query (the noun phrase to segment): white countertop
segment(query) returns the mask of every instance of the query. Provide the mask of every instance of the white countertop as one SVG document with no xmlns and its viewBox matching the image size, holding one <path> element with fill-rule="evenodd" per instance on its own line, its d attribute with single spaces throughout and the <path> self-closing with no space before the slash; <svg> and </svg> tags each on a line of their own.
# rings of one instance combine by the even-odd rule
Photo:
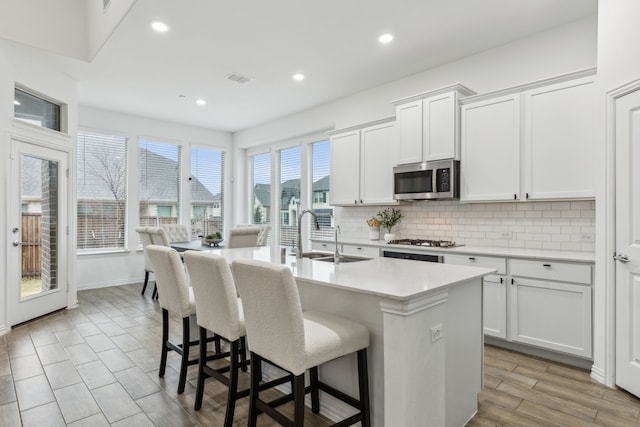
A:
<svg viewBox="0 0 640 427">
<path fill-rule="evenodd" d="M 378 257 L 363 261 L 337 264 L 307 259 L 298 259 L 294 256 L 287 254 L 285 264 L 290 267 L 296 279 L 332 287 L 399 300 L 407 300 L 439 291 L 471 279 L 482 277 L 495 271 L 494 269 L 402 260 Z M 268 247 L 225 249 L 210 249 L 214 253 L 223 256 L 230 262 L 240 259 L 252 259 L 281 264 L 280 248 L 272 248 Z M 204 246 L 203 250 L 210 251 Z"/>
<path fill-rule="evenodd" d="M 339 244 L 344 244 L 362 246 L 375 247 L 398 251 L 426 252 L 431 253 L 445 254 L 449 253 L 458 254 L 466 254 L 520 258 L 543 259 L 560 261 L 581 262 L 595 263 L 595 254 L 591 252 L 563 251 L 553 250 L 515 248 L 471 246 L 462 246 L 451 248 L 441 248 L 425 247 L 406 245 L 388 244 L 381 240 L 374 240 L 351 238 L 339 239 Z M 333 239 L 312 239 L 312 241 L 333 244 Z"/>
</svg>

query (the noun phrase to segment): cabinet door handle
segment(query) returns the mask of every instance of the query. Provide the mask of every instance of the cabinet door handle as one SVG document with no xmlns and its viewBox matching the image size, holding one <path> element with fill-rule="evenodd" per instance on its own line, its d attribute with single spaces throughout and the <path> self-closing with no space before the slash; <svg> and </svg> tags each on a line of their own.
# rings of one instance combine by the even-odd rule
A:
<svg viewBox="0 0 640 427">
<path fill-rule="evenodd" d="M 530 194 L 526 193 L 526 199 L 529 199 L 529 195 Z"/>
<path fill-rule="evenodd" d="M 517 200 L 517 194 L 514 193 L 514 200 Z"/>
<path fill-rule="evenodd" d="M 357 204 L 359 202 L 356 200 L 354 200 L 354 204 Z"/>
<path fill-rule="evenodd" d="M 511 285 L 514 285 L 515 283 L 515 281 L 512 277 L 511 281 Z"/>
<path fill-rule="evenodd" d="M 467 258 L 471 261 L 475 261 L 477 259 L 474 257 L 469 257 Z"/>
<path fill-rule="evenodd" d="M 543 267 L 550 268 L 551 266 L 551 264 L 543 264 Z"/>
<path fill-rule="evenodd" d="M 364 203 L 362 202 L 364 201 L 360 200 L 360 204 Z"/>
<path fill-rule="evenodd" d="M 501 276 L 500 280 L 500 284 L 503 284 L 504 280 Z"/>
</svg>

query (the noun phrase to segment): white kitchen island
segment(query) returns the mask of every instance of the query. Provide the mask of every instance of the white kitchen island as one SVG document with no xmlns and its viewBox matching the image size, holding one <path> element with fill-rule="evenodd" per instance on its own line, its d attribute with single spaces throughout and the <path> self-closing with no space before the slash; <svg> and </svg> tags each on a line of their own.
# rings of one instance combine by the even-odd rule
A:
<svg viewBox="0 0 640 427">
<path fill-rule="evenodd" d="M 482 277 L 495 271 L 490 269 L 383 258 L 375 258 L 365 261 L 338 264 L 286 256 L 284 263 L 290 267 L 297 281 L 303 309 L 324 311 L 357 321 L 367 326 L 371 332 L 371 343 L 368 351 L 372 417 L 372 424 L 377 427 L 448 426 L 462 426 L 477 412 L 477 395 L 482 386 L 483 341 L 482 324 Z M 330 384 L 353 396 L 357 396 L 358 384 L 355 358 L 344 357 L 322 366 L 319 375 Z M 282 264 L 280 248 L 258 247 L 260 248 L 215 249 L 215 253 L 224 256 L 229 262 L 239 259 L 252 259 Z M 342 418 L 354 410 L 325 394 L 321 396 L 321 413 L 330 418 Z"/>
</svg>

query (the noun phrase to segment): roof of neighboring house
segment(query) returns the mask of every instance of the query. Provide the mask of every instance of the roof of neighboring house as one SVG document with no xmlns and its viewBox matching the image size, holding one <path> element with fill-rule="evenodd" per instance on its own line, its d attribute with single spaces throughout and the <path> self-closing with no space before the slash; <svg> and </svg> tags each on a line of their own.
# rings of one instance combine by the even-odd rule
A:
<svg viewBox="0 0 640 427">
<path fill-rule="evenodd" d="M 325 191 L 329 191 L 330 187 L 330 179 L 329 175 L 326 176 L 314 182 L 312 186 L 312 191 L 314 192 Z"/>
<path fill-rule="evenodd" d="M 299 201 L 300 197 L 300 179 L 291 179 L 281 183 L 281 202 L 284 204 L 288 204 L 292 197 Z M 270 191 L 271 189 L 270 184 L 261 184 L 259 183 L 254 185 L 254 192 L 255 196 L 263 207 L 269 207 L 271 202 L 270 199 Z M 323 191 L 329 191 L 329 184 L 330 180 L 328 175 L 313 183 L 312 188 L 314 192 Z"/>
</svg>

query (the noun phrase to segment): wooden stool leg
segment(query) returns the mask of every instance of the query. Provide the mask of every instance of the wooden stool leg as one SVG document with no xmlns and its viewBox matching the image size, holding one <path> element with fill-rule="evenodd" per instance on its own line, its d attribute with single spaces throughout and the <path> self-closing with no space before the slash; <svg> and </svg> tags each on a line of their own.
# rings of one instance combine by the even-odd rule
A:
<svg viewBox="0 0 640 427">
<path fill-rule="evenodd" d="M 231 342 L 230 357 L 230 365 L 228 391 L 227 405 L 225 417 L 224 427 L 232 427 L 237 395 L 239 368 L 239 340 Z"/>
<path fill-rule="evenodd" d="M 162 340 L 161 357 L 159 371 L 159 377 L 163 377 L 165 373 L 168 349 L 167 343 L 169 335 L 169 321 L 168 312 L 166 309 L 162 309 Z"/>
<path fill-rule="evenodd" d="M 294 421 L 293 425 L 296 427 L 304 427 L 304 408 L 305 386 L 304 373 L 299 375 L 294 378 L 293 390 L 294 398 Z"/>
<path fill-rule="evenodd" d="M 261 369 L 261 357 L 251 351 L 250 356 L 251 378 L 250 392 L 249 411 L 248 427 L 256 427 L 257 423 L 258 411 L 256 404 L 259 394 L 259 384 L 262 376 Z"/>
<path fill-rule="evenodd" d="M 195 411 L 201 409 L 203 399 L 204 385 L 206 375 L 204 372 L 204 366 L 206 365 L 207 345 L 206 337 L 207 333 L 205 328 L 201 327 L 199 329 L 200 340 L 199 345 L 198 381 L 197 379 L 196 397 L 194 407 Z"/>
<path fill-rule="evenodd" d="M 319 398 L 318 377 L 318 367 L 314 367 L 310 369 L 311 400 L 312 402 L 312 413 L 318 414 L 320 410 Z"/>
<path fill-rule="evenodd" d="M 189 317 L 182 318 L 183 327 L 182 354 L 178 388 L 177 393 L 181 395 L 184 391 L 186 383 L 186 377 L 188 365 L 189 355 L 190 332 Z"/>
<path fill-rule="evenodd" d="M 149 276 L 149 272 L 147 271 L 145 271 L 145 278 L 142 290 L 141 295 L 144 295 L 148 282 Z"/>
<path fill-rule="evenodd" d="M 240 340 L 240 352 L 241 370 L 244 372 L 248 371 L 247 370 L 246 362 L 247 360 L 247 354 L 246 337 L 241 337 Z"/>
<path fill-rule="evenodd" d="M 364 349 L 357 352 L 359 381 L 359 392 L 362 415 L 362 419 L 361 423 L 362 427 L 371 427 L 370 414 L 369 389 L 367 357 L 367 350 Z"/>
</svg>

